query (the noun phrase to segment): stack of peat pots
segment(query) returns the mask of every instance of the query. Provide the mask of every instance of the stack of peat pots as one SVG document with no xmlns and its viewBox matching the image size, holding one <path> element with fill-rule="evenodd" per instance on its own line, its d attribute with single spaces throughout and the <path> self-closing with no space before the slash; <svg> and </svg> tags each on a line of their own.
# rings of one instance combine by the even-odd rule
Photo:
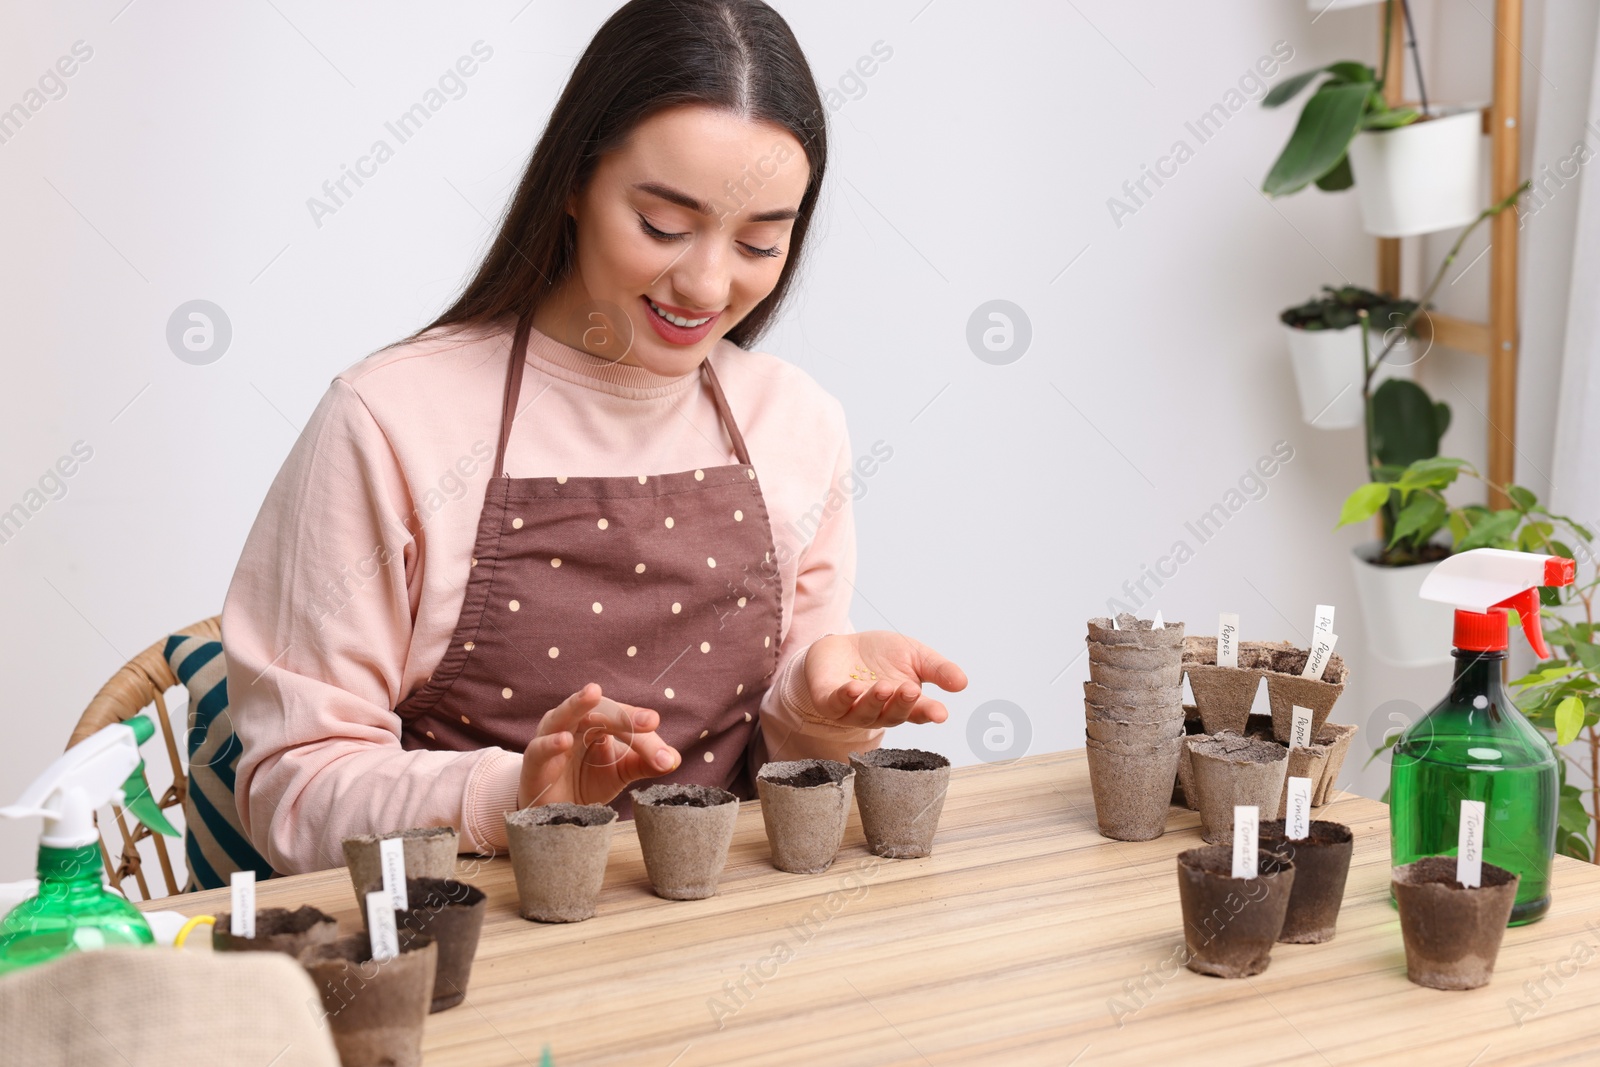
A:
<svg viewBox="0 0 1600 1067">
<path fill-rule="evenodd" d="M 1090 619 L 1087 635 L 1091 680 L 1085 683 L 1086 748 L 1099 832 L 1110 839 L 1137 841 L 1158 838 L 1164 831 L 1185 730 L 1182 696 L 1184 624 L 1175 622 L 1157 630 L 1152 622 L 1124 613 L 1115 618 Z"/>
</svg>

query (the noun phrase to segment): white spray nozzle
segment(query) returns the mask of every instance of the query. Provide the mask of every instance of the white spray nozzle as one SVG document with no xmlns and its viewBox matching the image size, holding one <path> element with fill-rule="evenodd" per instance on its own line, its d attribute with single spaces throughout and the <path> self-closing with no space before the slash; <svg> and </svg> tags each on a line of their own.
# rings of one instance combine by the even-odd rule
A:
<svg viewBox="0 0 1600 1067">
<path fill-rule="evenodd" d="M 94 820 L 96 810 L 112 801 L 125 805 L 137 818 L 159 832 L 177 835 L 150 797 L 143 775 L 139 744 L 154 731 L 148 720 L 138 718 L 104 727 L 57 758 L 23 793 L 14 804 L 0 808 L 0 816 L 9 818 L 44 817 L 45 825 L 40 844 L 54 848 L 79 848 L 99 842 Z"/>
<path fill-rule="evenodd" d="M 1572 562 L 1561 557 L 1489 548 L 1481 548 L 1457 554 L 1440 561 L 1422 583 L 1418 595 L 1423 598 L 1452 605 L 1461 610 L 1483 613 L 1522 592 L 1537 586 L 1570 584 Z M 1565 572 L 1565 581 L 1560 573 L 1552 574 L 1552 561 L 1557 572 Z"/>
</svg>

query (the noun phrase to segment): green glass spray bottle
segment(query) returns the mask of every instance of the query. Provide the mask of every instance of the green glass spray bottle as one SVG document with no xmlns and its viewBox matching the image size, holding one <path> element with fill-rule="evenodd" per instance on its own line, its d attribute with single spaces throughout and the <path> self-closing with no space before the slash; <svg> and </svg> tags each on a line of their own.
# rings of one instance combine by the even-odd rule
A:
<svg viewBox="0 0 1600 1067">
<path fill-rule="evenodd" d="M 1546 736 L 1525 718 L 1509 696 L 1501 678 L 1508 645 L 1509 608 L 1516 611 L 1530 644 L 1542 660 L 1551 656 L 1540 627 L 1538 586 L 1562 586 L 1573 582 L 1576 563 L 1568 558 L 1477 548 L 1439 562 L 1418 591 L 1421 597 L 1455 605 L 1454 641 L 1455 675 L 1446 698 L 1400 736 L 1393 748 L 1390 795 L 1392 863 L 1397 866 L 1433 855 L 1455 855 L 1462 799 L 1485 802 L 1484 860 L 1521 875 L 1509 926 L 1536 921 L 1548 911 L 1558 803 L 1558 759 Z"/>
</svg>

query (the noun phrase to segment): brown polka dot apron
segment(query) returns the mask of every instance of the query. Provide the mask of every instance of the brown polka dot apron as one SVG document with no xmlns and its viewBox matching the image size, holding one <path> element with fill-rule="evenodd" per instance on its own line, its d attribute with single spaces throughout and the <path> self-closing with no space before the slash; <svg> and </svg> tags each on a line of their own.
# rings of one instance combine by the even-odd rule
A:
<svg viewBox="0 0 1600 1067">
<path fill-rule="evenodd" d="M 661 781 L 718 785 L 747 800 L 756 796 L 746 757 L 748 747 L 760 744 L 758 708 L 776 669 L 782 616 L 771 526 L 763 496 L 744 441 L 709 359 L 700 365 L 738 463 L 670 473 L 611 477 L 510 477 L 505 468 L 506 446 L 520 393 L 531 321 L 524 315 L 516 328 L 507 375 L 496 460 L 482 509 L 461 614 L 447 650 L 429 680 L 400 703 L 403 748 L 470 750 L 494 745 L 521 753 L 532 739 L 544 714 L 593 680 L 609 698 L 660 712 L 659 735 L 683 755 L 677 770 L 633 783 L 610 803 L 624 819 L 632 816 L 628 790 Z"/>
</svg>

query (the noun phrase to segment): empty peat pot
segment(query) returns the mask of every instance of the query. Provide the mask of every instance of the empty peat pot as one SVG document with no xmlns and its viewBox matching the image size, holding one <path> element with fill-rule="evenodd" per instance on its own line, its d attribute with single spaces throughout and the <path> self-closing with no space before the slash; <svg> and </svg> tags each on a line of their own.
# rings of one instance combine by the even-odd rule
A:
<svg viewBox="0 0 1600 1067">
<path fill-rule="evenodd" d="M 1275 814 L 1280 820 L 1288 817 L 1288 779 L 1293 778 L 1307 778 L 1310 783 L 1310 796 L 1314 802 L 1322 788 L 1322 781 L 1326 771 L 1329 749 L 1327 745 L 1314 744 L 1307 746 L 1296 746 L 1288 749 L 1288 761 L 1285 774 L 1285 782 Z M 1263 811 L 1263 816 L 1275 813 Z"/>
<path fill-rule="evenodd" d="M 1454 990 L 1478 988 L 1491 981 L 1494 965 L 1513 907 L 1520 876 L 1490 863 L 1481 864 L 1481 887 L 1466 888 L 1456 881 L 1456 857 L 1433 855 L 1393 869 L 1391 887 L 1397 902 L 1406 955 L 1408 979 L 1417 984 L 1436 989 Z"/>
<path fill-rule="evenodd" d="M 1124 645 L 1147 649 L 1178 649 L 1180 654 L 1184 646 L 1184 622 L 1166 623 L 1162 629 L 1154 629 L 1153 620 L 1140 619 L 1130 613 L 1122 613 L 1116 616 L 1116 626 L 1109 617 L 1089 618 L 1087 625 L 1087 641 L 1091 644 L 1109 646 Z"/>
<path fill-rule="evenodd" d="M 408 908 L 394 912 L 397 936 L 402 949 L 412 940 L 420 936 L 431 938 L 438 947 L 430 1014 L 456 1006 L 464 999 L 483 925 L 487 903 L 486 895 L 477 887 L 451 879 L 407 877 L 406 881 Z"/>
<path fill-rule="evenodd" d="M 1086 739 L 1087 758 L 1098 832 L 1105 837 L 1116 840 L 1138 841 L 1155 839 L 1164 833 L 1180 757 L 1185 740 L 1181 735 L 1144 744 L 1100 742 L 1091 737 Z"/>
<path fill-rule="evenodd" d="M 297 958 L 301 950 L 311 945 L 331 941 L 338 937 L 338 924 L 336 919 L 309 905 L 304 905 L 293 911 L 282 908 L 263 908 L 257 910 L 255 920 L 256 935 L 253 939 L 231 935 L 231 912 L 217 913 L 212 929 L 212 946 L 214 951 L 278 951 Z"/>
<path fill-rule="evenodd" d="M 850 752 L 849 760 L 856 773 L 856 798 L 868 847 L 877 856 L 900 859 L 930 856 L 933 842 L 948 790 L 951 762 L 943 755 L 919 749 L 879 749 L 863 753 Z"/>
<path fill-rule="evenodd" d="M 1334 937 L 1353 850 L 1353 835 L 1348 827 L 1332 821 L 1311 820 L 1308 838 L 1297 840 L 1286 837 L 1284 819 L 1262 821 L 1259 825 L 1259 844 L 1262 849 L 1284 856 L 1292 861 L 1296 873 L 1279 941 L 1285 943 L 1310 944 L 1327 942 Z"/>
<path fill-rule="evenodd" d="M 1280 855 L 1257 849 L 1257 878 L 1232 878 L 1232 848 L 1215 844 L 1186 850 L 1176 857 L 1188 968 L 1198 973 L 1225 978 L 1244 978 L 1264 971 L 1269 966 L 1271 949 L 1280 934 L 1296 875 L 1294 863 Z"/>
<path fill-rule="evenodd" d="M 1154 723 L 1130 722 L 1114 718 L 1103 717 L 1093 709 L 1086 706 L 1086 735 L 1102 743 L 1127 742 L 1148 745 L 1182 737 L 1185 731 L 1184 722 L 1180 717 L 1174 717 L 1167 721 Z"/>
<path fill-rule="evenodd" d="M 418 1067 L 422 1062 L 422 1039 L 435 979 L 437 948 L 431 939 L 422 934 L 401 945 L 400 955 L 382 962 L 372 960 L 368 934 L 361 932 L 304 948 L 299 958 L 319 992 L 342 1067 Z"/>
<path fill-rule="evenodd" d="M 1276 813 L 1284 787 L 1288 750 L 1281 744 L 1229 733 L 1188 740 L 1195 797 L 1202 820 L 1202 840 L 1214 844 L 1231 844 L 1235 805 L 1255 805 L 1263 815 Z"/>
<path fill-rule="evenodd" d="M 1181 678 L 1179 684 L 1151 689 L 1123 689 L 1107 687 L 1092 681 L 1083 682 L 1085 703 L 1104 710 L 1116 718 L 1132 721 L 1157 721 L 1183 714 Z"/>
<path fill-rule="evenodd" d="M 1331 723 L 1324 724 L 1315 735 L 1315 743 L 1326 748 L 1328 753 L 1322 775 L 1313 796 L 1313 807 L 1320 807 L 1327 803 L 1337 786 L 1337 779 L 1352 741 L 1358 729 L 1355 725 Z"/>
<path fill-rule="evenodd" d="M 810 875 L 827 870 L 835 860 L 846 826 L 854 792 L 855 771 L 843 763 L 822 759 L 767 762 L 757 774 L 756 785 L 773 865 L 781 871 Z"/>
<path fill-rule="evenodd" d="M 1091 656 L 1089 667 L 1091 680 L 1096 684 L 1112 690 L 1127 691 L 1169 690 L 1173 687 L 1181 687 L 1183 672 L 1182 660 L 1177 656 L 1169 656 L 1170 662 L 1160 666 L 1150 667 L 1122 667 L 1099 661 Z M 1131 650 L 1128 655 L 1140 652 L 1147 656 L 1158 656 L 1155 650 Z"/>
<path fill-rule="evenodd" d="M 343 853 L 357 899 L 358 911 L 365 915 L 366 893 L 383 888 L 380 841 L 391 838 L 402 838 L 406 877 L 451 878 L 454 873 L 459 844 L 458 834 L 453 827 L 429 827 L 402 830 L 388 833 L 356 835 L 342 841 Z"/>
<path fill-rule="evenodd" d="M 719 788 L 692 784 L 660 784 L 630 792 L 634 803 L 634 819 L 647 873 L 656 894 L 668 900 L 690 900 L 710 897 L 716 893 L 718 879 L 724 867 L 735 828 L 739 802 L 733 793 Z"/>
<path fill-rule="evenodd" d="M 556 803 L 531 807 L 505 814 L 510 856 L 518 892 L 520 915 L 525 919 L 543 922 L 575 922 L 593 917 L 603 884 L 614 827 L 619 817 L 616 809 L 604 804 L 583 805 Z"/>
</svg>

